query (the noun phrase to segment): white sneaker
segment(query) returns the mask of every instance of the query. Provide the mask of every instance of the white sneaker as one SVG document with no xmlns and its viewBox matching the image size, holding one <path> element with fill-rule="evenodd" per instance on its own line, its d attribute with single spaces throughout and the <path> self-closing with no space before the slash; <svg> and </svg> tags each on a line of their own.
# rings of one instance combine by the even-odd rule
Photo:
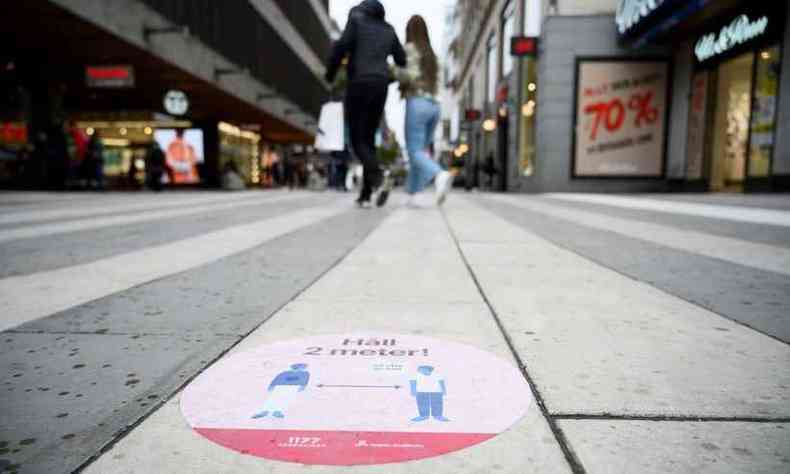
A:
<svg viewBox="0 0 790 474">
<path fill-rule="evenodd" d="M 437 205 L 443 205 L 452 187 L 453 181 L 453 175 L 446 171 L 442 171 L 435 177 L 436 199 Z"/>
<path fill-rule="evenodd" d="M 413 194 L 408 197 L 406 204 L 406 207 L 410 209 L 423 209 L 426 207 L 420 203 L 418 199 L 418 195 L 417 194 Z"/>
<path fill-rule="evenodd" d="M 370 200 L 371 199 L 365 200 L 359 200 L 359 199 L 355 201 L 357 205 L 360 209 L 372 209 L 373 206 Z"/>
</svg>

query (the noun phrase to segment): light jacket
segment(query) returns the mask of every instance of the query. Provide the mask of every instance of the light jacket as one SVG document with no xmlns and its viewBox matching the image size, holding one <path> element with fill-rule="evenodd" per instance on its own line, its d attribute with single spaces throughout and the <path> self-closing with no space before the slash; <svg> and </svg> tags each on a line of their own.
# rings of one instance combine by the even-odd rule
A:
<svg viewBox="0 0 790 474">
<path fill-rule="evenodd" d="M 426 81 L 424 72 L 421 67 L 421 63 L 422 56 L 415 44 L 408 42 L 405 46 L 407 61 L 407 66 L 394 68 L 394 75 L 401 85 L 402 94 L 404 98 L 421 97 L 436 100 L 436 96 L 435 91 L 431 90 Z"/>
</svg>

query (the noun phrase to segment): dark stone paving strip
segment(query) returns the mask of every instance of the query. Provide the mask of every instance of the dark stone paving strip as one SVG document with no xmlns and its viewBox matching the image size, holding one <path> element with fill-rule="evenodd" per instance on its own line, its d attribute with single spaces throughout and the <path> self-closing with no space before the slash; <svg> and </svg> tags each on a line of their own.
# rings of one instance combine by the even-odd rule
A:
<svg viewBox="0 0 790 474">
<path fill-rule="evenodd" d="M 648 284 L 782 341 L 790 344 L 790 277 L 760 270 L 657 245 L 611 232 L 594 229 L 484 198 L 477 198 L 476 202 L 505 219 L 597 263 Z"/>
<path fill-rule="evenodd" d="M 19 465 L 22 473 L 68 473 L 78 469 L 172 396 L 183 385 L 340 261 L 388 215 L 382 212 L 361 213 L 356 210 L 312 225 L 251 250 L 182 274 L 147 284 L 64 312 L 0 334 L 0 445 L 0 465 Z"/>
<path fill-rule="evenodd" d="M 241 205 L 234 209 L 218 212 L 191 215 L 167 220 L 157 220 L 135 224 L 103 228 L 13 241 L 0 244 L 0 261 L 4 262 L 0 269 L 0 278 L 23 275 L 87 263 L 117 255 L 193 237 L 232 226 L 245 224 L 255 221 L 279 216 L 325 203 L 327 197 L 311 196 L 306 198 L 281 202 L 269 202 L 262 200 L 256 205 Z"/>
<path fill-rule="evenodd" d="M 790 228 L 786 227 L 755 224 L 751 223 L 731 221 L 679 214 L 672 214 L 588 203 L 563 201 L 558 199 L 536 198 L 541 201 L 553 205 L 573 209 L 593 212 L 609 216 L 674 227 L 679 229 L 705 233 L 725 237 L 734 238 L 750 242 L 790 248 Z"/>
<path fill-rule="evenodd" d="M 8 445 L 0 451 L 0 464 L 4 460 L 11 465 L 20 465 L 23 473 L 70 473 L 93 452 L 146 412 L 165 400 L 186 380 L 238 339 L 225 337 L 194 338 L 190 336 L 176 337 L 152 337 L 89 335 L 10 334 L 0 334 L 0 407 L 0 440 Z"/>
</svg>

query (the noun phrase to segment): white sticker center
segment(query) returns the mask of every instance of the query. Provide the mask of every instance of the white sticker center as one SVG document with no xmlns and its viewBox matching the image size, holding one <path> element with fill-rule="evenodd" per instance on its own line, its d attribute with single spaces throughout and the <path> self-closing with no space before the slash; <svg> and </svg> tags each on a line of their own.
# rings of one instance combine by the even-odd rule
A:
<svg viewBox="0 0 790 474">
<path fill-rule="evenodd" d="M 187 387 L 181 398 L 182 413 L 195 431 L 214 442 L 239 452 L 265 458 L 307 464 L 338 465 L 380 464 L 418 459 L 440 455 L 483 442 L 508 429 L 525 414 L 534 399 L 524 378 L 513 364 L 482 350 L 466 345 L 417 336 L 353 334 L 313 337 L 272 344 L 230 356 L 213 365 Z"/>
</svg>

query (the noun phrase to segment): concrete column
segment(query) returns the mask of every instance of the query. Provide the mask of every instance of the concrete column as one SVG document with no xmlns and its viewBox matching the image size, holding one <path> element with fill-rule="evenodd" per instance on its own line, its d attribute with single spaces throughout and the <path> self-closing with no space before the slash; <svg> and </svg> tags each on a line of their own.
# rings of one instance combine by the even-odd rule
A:
<svg viewBox="0 0 790 474">
<path fill-rule="evenodd" d="M 674 59 L 674 71 L 672 83 L 672 93 L 668 135 L 667 160 L 667 178 L 671 180 L 681 180 L 686 178 L 686 151 L 689 108 L 689 100 L 691 89 L 691 79 L 693 64 L 691 47 L 690 43 L 685 43 L 677 49 Z"/>
<path fill-rule="evenodd" d="M 784 38 L 781 81 L 780 86 L 776 135 L 776 140 L 773 159 L 773 175 L 777 178 L 777 185 L 785 189 L 790 188 L 790 8 L 788 8 Z"/>
</svg>

